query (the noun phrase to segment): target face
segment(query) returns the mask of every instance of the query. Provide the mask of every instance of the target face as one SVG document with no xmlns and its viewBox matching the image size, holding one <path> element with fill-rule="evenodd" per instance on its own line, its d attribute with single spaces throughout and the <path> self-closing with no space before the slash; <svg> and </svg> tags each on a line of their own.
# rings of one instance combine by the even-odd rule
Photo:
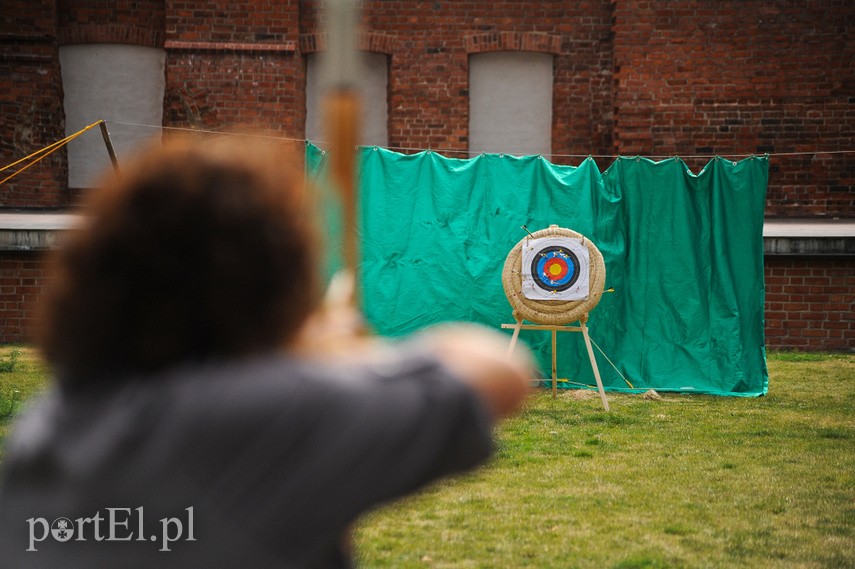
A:
<svg viewBox="0 0 855 569">
<path fill-rule="evenodd" d="M 531 273 L 535 284 L 544 290 L 560 292 L 569 288 L 577 282 L 580 271 L 579 261 L 575 254 L 569 249 L 559 246 L 551 246 L 543 249 L 537 253 L 532 261 Z"/>
<path fill-rule="evenodd" d="M 523 293 L 526 298 L 537 300 L 578 300 L 587 298 L 589 289 L 588 281 L 589 265 L 589 257 L 587 247 L 578 239 L 562 237 L 550 237 L 530 240 L 523 246 Z"/>
</svg>

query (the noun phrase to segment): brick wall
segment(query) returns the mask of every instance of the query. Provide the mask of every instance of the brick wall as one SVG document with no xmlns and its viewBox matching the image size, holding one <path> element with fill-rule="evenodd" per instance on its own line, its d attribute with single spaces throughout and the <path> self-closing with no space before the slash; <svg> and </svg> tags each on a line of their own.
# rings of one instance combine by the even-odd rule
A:
<svg viewBox="0 0 855 569">
<path fill-rule="evenodd" d="M 855 41 L 855 6 L 849 0 L 680 2 L 670 3 L 637 0 L 541 1 L 537 2 L 466 0 L 443 2 L 420 0 L 365 0 L 363 47 L 388 54 L 390 61 L 389 102 L 389 144 L 394 147 L 468 150 L 468 57 L 490 50 L 535 50 L 555 55 L 552 141 L 554 154 L 682 155 L 751 153 L 834 152 L 855 148 Z M 302 138 L 305 124 L 304 53 L 321 47 L 316 0 L 209 2 L 198 0 L 9 0 L 0 15 L 0 69 L 13 88 L 0 90 L 0 161 L 6 163 L 61 137 L 64 131 L 57 45 L 85 42 L 111 42 L 164 47 L 168 50 L 165 119 L 167 125 L 221 128 L 236 123 L 262 125 L 291 137 Z M 855 159 L 851 153 L 772 157 L 767 210 L 768 216 L 855 217 Z M 60 151 L 0 192 L 0 207 L 61 207 L 67 204 L 65 151 Z M 687 159 L 696 172 L 705 160 Z"/>
<path fill-rule="evenodd" d="M 788 259 L 767 257 L 765 263 L 766 295 L 765 317 L 766 347 L 812 351 L 827 350 L 855 351 L 855 297 L 852 293 L 855 288 L 855 259 L 815 259 L 806 258 Z"/>
<path fill-rule="evenodd" d="M 554 154 L 609 154 L 612 150 L 611 53 L 611 3 L 604 1 L 573 2 L 546 0 L 537 2 L 465 0 L 450 2 L 386 0 L 366 1 L 362 20 L 366 31 L 391 40 L 389 79 L 389 145 L 393 147 L 443 149 L 457 151 L 468 151 L 468 59 L 471 54 L 501 50 L 524 50 L 555 54 L 552 142 Z M 312 45 L 305 38 L 319 34 L 316 1 L 301 2 L 301 29 L 305 45 Z"/>
<path fill-rule="evenodd" d="M 57 5 L 57 40 L 58 44 L 115 43 L 138 45 L 150 47 L 163 47 L 165 23 L 164 1 L 160 0 L 58 0 Z"/>
<path fill-rule="evenodd" d="M 3 83 L 0 89 L 0 165 L 6 165 L 64 137 L 65 121 L 62 103 L 63 96 L 55 37 L 56 30 L 54 4 L 53 0 L 10 0 L 4 2 L 0 15 L 0 79 Z M 40 207 L 63 206 L 67 204 L 67 161 L 65 149 L 62 148 L 31 167 L 22 175 L 0 186 L 0 207 Z M 0 172 L 1 181 L 12 170 Z"/>
<path fill-rule="evenodd" d="M 305 97 L 302 85 L 304 72 L 301 60 L 291 52 L 258 51 L 253 47 L 229 51 L 205 49 L 191 46 L 181 49 L 169 49 L 167 57 L 167 87 L 164 122 L 173 126 L 189 127 L 218 130 L 225 129 L 237 124 L 267 129 L 292 138 L 303 138 L 304 115 L 289 112 L 290 107 L 305 106 Z"/>
<path fill-rule="evenodd" d="M 164 122 L 172 126 L 221 129 L 236 125 L 261 128 L 293 138 L 302 138 L 304 134 L 305 112 L 305 64 L 296 52 L 299 38 L 299 5 L 297 0 L 222 2 L 216 4 L 167 0 L 166 5 L 166 88 Z"/>
<path fill-rule="evenodd" d="M 65 127 L 61 73 L 58 57 L 58 45 L 81 43 L 125 43 L 155 47 L 163 46 L 164 24 L 164 3 L 156 1 L 61 0 L 57 2 L 49 0 L 15 0 L 4 3 L 0 16 L 0 76 L 10 83 L 0 90 L 0 164 L 5 165 L 64 137 Z M 75 202 L 79 196 L 70 194 L 67 183 L 67 156 L 65 148 L 61 148 L 3 186 L 0 192 L 0 207 L 30 208 L 65 207 Z"/>
<path fill-rule="evenodd" d="M 13 342 L 20 342 L 28 340 L 35 320 L 35 312 L 39 300 L 50 282 L 50 278 L 46 274 L 44 258 L 41 254 L 30 252 L 12 252 L 4 251 L 0 257 L 0 343 Z"/>
<path fill-rule="evenodd" d="M 614 43 L 615 85 L 615 152 L 626 155 L 676 155 L 834 151 L 855 149 L 855 42 L 850 41 L 855 29 L 855 5 L 849 0 L 810 0 L 799 2 L 722 1 L 652 2 L 648 0 L 616 0 L 615 5 Z M 772 157 L 767 207 L 768 216 L 855 216 L 855 155 Z M 696 171 L 704 161 L 696 160 L 692 164 Z"/>
<path fill-rule="evenodd" d="M 502 0 L 364 0 L 361 48 L 389 56 L 389 145 L 394 147 L 468 150 L 468 59 L 474 54 L 497 50 L 531 50 L 554 55 L 552 145 L 554 154 L 669 155 L 772 153 L 766 214 L 772 217 L 855 217 L 855 155 L 838 152 L 855 149 L 855 25 L 855 5 L 849 0 L 742 0 L 662 2 L 647 0 L 518 1 Z M 164 124 L 218 130 L 237 124 L 260 126 L 296 139 L 305 136 L 305 55 L 323 48 L 316 0 L 216 0 L 7 0 L 0 12 L 0 166 L 64 137 L 65 122 L 57 46 L 73 43 L 106 42 L 162 47 L 167 51 Z M 767 334 L 770 347 L 854 350 L 851 304 L 800 299 L 838 296 L 841 279 L 851 292 L 851 261 L 810 259 L 796 261 L 771 258 L 766 260 L 769 283 Z M 0 208 L 64 207 L 76 199 L 68 193 L 66 153 L 61 150 L 0 189 Z M 2 252 L 0 263 L 21 261 L 23 254 Z M 8 325 L 0 341 L 21 338 Z M 28 317 L 6 312 L 6 320 L 19 323 Z M 687 158 L 696 172 L 706 160 Z M 597 159 L 602 168 L 611 160 Z"/>
</svg>

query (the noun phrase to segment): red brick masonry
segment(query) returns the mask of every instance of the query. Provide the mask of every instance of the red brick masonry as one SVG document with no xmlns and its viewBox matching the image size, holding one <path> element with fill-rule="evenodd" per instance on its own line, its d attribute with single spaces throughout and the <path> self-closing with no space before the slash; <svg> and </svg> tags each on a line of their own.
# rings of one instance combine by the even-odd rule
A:
<svg viewBox="0 0 855 569">
<path fill-rule="evenodd" d="M 431 148 L 466 154 L 469 144 L 469 58 L 492 51 L 535 51 L 553 55 L 552 153 L 556 155 L 681 155 L 695 173 L 709 160 L 695 155 L 771 154 L 766 218 L 855 219 L 855 3 L 850 0 L 772 0 L 750 3 L 739 0 L 664 2 L 645 0 L 537 0 L 364 0 L 360 48 L 388 56 L 388 140 L 391 147 L 415 149 Z M 298 140 L 305 136 L 306 55 L 324 49 L 317 0 L 4 0 L 0 26 L 0 165 L 4 165 L 65 136 L 64 96 L 58 53 L 62 45 L 92 43 L 130 44 L 165 49 L 164 126 L 219 129 L 237 125 L 261 127 Z M 802 250 L 767 258 L 767 342 L 770 347 L 853 351 L 854 250 L 832 258 Z M 0 341 L 21 340 L 43 280 L 35 253 L 0 250 Z M 67 187 L 67 158 L 63 149 L 0 188 L 0 209 L 64 208 L 78 201 L 81 189 Z M 553 162 L 578 164 L 578 158 L 553 156 Z M 596 158 L 601 170 L 609 165 L 611 158 Z"/>
<path fill-rule="evenodd" d="M 815 351 L 844 351 L 855 352 L 855 297 L 852 293 L 855 288 L 855 258 L 816 259 L 812 258 L 783 258 L 767 257 L 765 263 L 766 300 L 765 307 L 765 330 L 767 347 Z"/>
</svg>

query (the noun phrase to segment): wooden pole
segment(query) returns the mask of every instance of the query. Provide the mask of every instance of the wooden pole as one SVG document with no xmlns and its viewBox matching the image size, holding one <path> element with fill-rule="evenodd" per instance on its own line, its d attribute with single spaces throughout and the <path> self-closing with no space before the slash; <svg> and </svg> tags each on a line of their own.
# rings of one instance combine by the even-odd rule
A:
<svg viewBox="0 0 855 569">
<path fill-rule="evenodd" d="M 507 355 L 508 359 L 512 354 L 518 340 L 519 334 L 522 327 L 522 320 L 517 320 L 514 330 L 511 341 L 508 348 Z M 506 325 L 502 325 L 503 329 Z"/>
<path fill-rule="evenodd" d="M 600 396 L 605 410 L 609 411 L 609 405 L 606 397 L 596 361 L 594 355 L 591 342 L 586 324 L 587 316 L 580 320 L 582 331 L 590 361 L 594 374 Z"/>
<path fill-rule="evenodd" d="M 553 399 L 557 398 L 557 333 L 556 329 L 551 331 L 552 349 L 552 395 Z"/>
<path fill-rule="evenodd" d="M 520 324 L 522 322 L 518 322 L 515 324 L 501 324 L 501 329 L 516 329 L 518 326 L 520 330 L 537 330 L 541 331 L 548 330 L 553 330 L 557 332 L 580 332 L 582 331 L 580 327 L 573 326 L 553 325 Z"/>
<path fill-rule="evenodd" d="M 102 119 L 99 125 L 104 142 L 114 169 L 117 174 L 119 173 L 119 168 L 117 159 L 107 127 L 106 122 Z"/>
</svg>

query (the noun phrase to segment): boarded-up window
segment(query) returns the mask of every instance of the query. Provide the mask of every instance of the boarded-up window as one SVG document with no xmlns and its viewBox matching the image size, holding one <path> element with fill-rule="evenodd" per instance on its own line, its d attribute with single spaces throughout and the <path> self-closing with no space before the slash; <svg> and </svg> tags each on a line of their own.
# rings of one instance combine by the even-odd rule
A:
<svg viewBox="0 0 855 569">
<path fill-rule="evenodd" d="M 364 71 L 360 73 L 361 81 L 360 90 L 362 110 L 361 123 L 360 144 L 367 145 L 388 146 L 388 140 L 388 104 L 387 100 L 388 70 L 387 56 L 385 54 L 364 52 Z M 322 96 L 320 64 L 321 54 L 314 53 L 307 55 L 306 97 L 306 138 L 312 142 L 321 146 L 325 136 L 322 113 Z"/>
<path fill-rule="evenodd" d="M 553 80 L 553 57 L 549 54 L 526 52 L 490 52 L 470 56 L 470 88 L 469 141 L 470 155 L 476 155 L 482 152 L 518 155 L 551 154 Z"/>
<path fill-rule="evenodd" d="M 140 46 L 111 44 L 61 45 L 59 52 L 64 93 L 64 105 L 66 117 L 66 133 L 71 134 L 100 119 L 106 119 L 119 163 L 143 142 L 160 135 L 160 129 L 116 124 L 120 122 L 157 126 L 162 125 L 165 78 L 165 52 L 161 49 Z M 93 129 L 68 144 L 69 186 L 73 188 L 93 187 L 104 170 L 112 166 L 99 129 Z"/>
</svg>

